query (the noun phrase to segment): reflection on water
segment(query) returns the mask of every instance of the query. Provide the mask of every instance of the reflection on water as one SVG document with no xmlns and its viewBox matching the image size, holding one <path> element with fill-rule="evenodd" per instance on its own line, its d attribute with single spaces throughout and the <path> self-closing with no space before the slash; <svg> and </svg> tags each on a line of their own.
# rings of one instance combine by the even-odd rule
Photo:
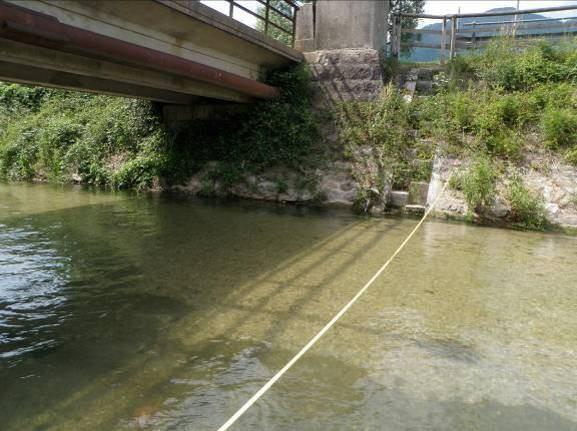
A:
<svg viewBox="0 0 577 431">
<path fill-rule="evenodd" d="M 0 185 L 0 421 L 3 430 L 212 430 L 218 427 L 310 338 L 364 284 L 414 226 L 415 221 L 359 219 L 344 213 L 240 203 L 199 202 L 174 198 L 142 197 L 46 186 Z M 330 332 L 237 423 L 238 430 L 416 430 L 577 430 L 577 351 L 576 238 L 429 222 L 371 289 Z"/>
<path fill-rule="evenodd" d="M 0 225 L 0 294 L 0 359 L 14 358 L 15 360 L 52 347 L 57 343 L 51 336 L 52 329 L 62 323 L 61 309 L 66 297 L 60 291 L 66 283 L 66 269 L 68 265 L 67 259 L 59 255 L 57 250 L 53 249 L 50 242 L 30 226 L 13 229 Z"/>
</svg>

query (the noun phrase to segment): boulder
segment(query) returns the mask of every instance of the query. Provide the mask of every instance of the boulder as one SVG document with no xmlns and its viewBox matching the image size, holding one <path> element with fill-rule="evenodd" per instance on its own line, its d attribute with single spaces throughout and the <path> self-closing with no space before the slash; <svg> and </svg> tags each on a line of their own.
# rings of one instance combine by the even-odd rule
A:
<svg viewBox="0 0 577 431">
<path fill-rule="evenodd" d="M 508 204 L 504 200 L 500 198 L 496 198 L 492 205 L 488 209 L 488 215 L 495 218 L 505 218 L 509 214 L 510 210 Z"/>
</svg>

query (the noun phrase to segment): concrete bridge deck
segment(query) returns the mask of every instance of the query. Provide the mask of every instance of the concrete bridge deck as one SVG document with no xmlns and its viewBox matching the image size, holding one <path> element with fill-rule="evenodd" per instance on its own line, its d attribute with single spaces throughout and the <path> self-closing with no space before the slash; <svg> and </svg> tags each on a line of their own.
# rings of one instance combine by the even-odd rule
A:
<svg viewBox="0 0 577 431">
<path fill-rule="evenodd" d="M 265 35 L 194 0 L 132 0 L 128 1 L 68 0 L 0 0 L 0 80 L 144 98 L 172 104 L 190 104 L 206 99 L 239 102 L 248 102 L 257 98 L 272 98 L 278 93 L 276 89 L 262 83 L 262 76 L 267 69 L 280 67 L 303 60 L 302 54 Z"/>
</svg>

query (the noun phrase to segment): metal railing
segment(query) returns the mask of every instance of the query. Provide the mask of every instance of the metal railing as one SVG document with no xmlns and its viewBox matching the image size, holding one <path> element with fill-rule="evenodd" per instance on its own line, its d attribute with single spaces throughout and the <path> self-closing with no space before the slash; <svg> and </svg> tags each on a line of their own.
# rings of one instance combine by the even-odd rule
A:
<svg viewBox="0 0 577 431">
<path fill-rule="evenodd" d="M 234 19 L 235 11 L 241 11 L 255 17 L 262 25 L 256 27 L 261 29 L 266 34 L 286 42 L 291 46 L 294 46 L 296 31 L 296 18 L 299 6 L 294 0 L 279 0 L 275 2 L 271 0 L 252 0 L 260 5 L 256 12 L 247 7 L 247 1 L 237 0 L 225 0 L 229 3 L 228 16 Z M 275 37 L 275 31 L 281 35 L 285 35 L 285 37 Z M 279 3 L 285 6 L 279 9 Z"/>
<path fill-rule="evenodd" d="M 392 23 L 390 45 L 390 52 L 393 57 L 398 57 L 404 48 L 427 48 L 440 50 L 440 62 L 444 64 L 449 50 L 449 58 L 454 58 L 459 50 L 476 49 L 484 47 L 494 38 L 505 35 L 517 39 L 552 38 L 557 39 L 573 34 L 577 34 L 577 16 L 571 17 L 535 19 L 522 19 L 529 14 L 535 14 L 573 10 L 577 11 L 577 5 L 512 11 L 506 11 L 466 14 L 440 15 L 418 14 L 395 14 L 392 18 Z M 427 29 L 403 28 L 403 18 L 441 20 L 441 30 Z M 440 40 L 438 43 L 424 43 L 419 40 L 413 40 L 403 36 L 408 34 L 417 36 L 426 35 L 438 36 Z M 501 17 L 504 16 L 513 16 L 514 20 L 462 22 L 464 18 Z"/>
</svg>

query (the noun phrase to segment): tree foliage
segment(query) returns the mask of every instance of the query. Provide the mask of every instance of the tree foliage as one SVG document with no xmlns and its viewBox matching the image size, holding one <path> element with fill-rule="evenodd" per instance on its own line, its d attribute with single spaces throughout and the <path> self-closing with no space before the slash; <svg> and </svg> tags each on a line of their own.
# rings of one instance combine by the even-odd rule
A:
<svg viewBox="0 0 577 431">
<path fill-rule="evenodd" d="M 289 4 L 282 0 L 270 0 L 269 19 L 270 22 L 292 33 L 292 24 L 290 20 L 273 10 L 273 7 L 288 16 L 293 16 L 293 9 Z M 271 25 L 266 29 L 264 20 L 258 19 L 257 22 L 256 29 L 260 31 L 267 34 L 277 40 L 287 45 L 292 45 L 292 39 L 291 35 Z M 258 8 L 257 13 L 264 18 L 266 13 L 265 5 Z"/>
<path fill-rule="evenodd" d="M 393 14 L 403 13 L 418 14 L 424 12 L 425 0 L 390 0 L 390 12 Z M 411 28 L 415 28 L 417 24 L 417 20 L 407 18 L 407 26 Z"/>
<path fill-rule="evenodd" d="M 390 13 L 391 18 L 389 24 L 389 28 L 392 28 L 392 16 L 400 13 L 421 14 L 424 10 L 425 0 L 390 0 Z M 405 17 L 401 21 L 402 28 L 416 28 L 418 24 L 418 19 Z M 403 42 L 407 42 L 411 38 L 412 34 L 403 34 L 401 37 Z M 410 49 L 405 47 L 406 48 L 402 48 L 402 53 L 405 55 L 409 54 Z"/>
</svg>

